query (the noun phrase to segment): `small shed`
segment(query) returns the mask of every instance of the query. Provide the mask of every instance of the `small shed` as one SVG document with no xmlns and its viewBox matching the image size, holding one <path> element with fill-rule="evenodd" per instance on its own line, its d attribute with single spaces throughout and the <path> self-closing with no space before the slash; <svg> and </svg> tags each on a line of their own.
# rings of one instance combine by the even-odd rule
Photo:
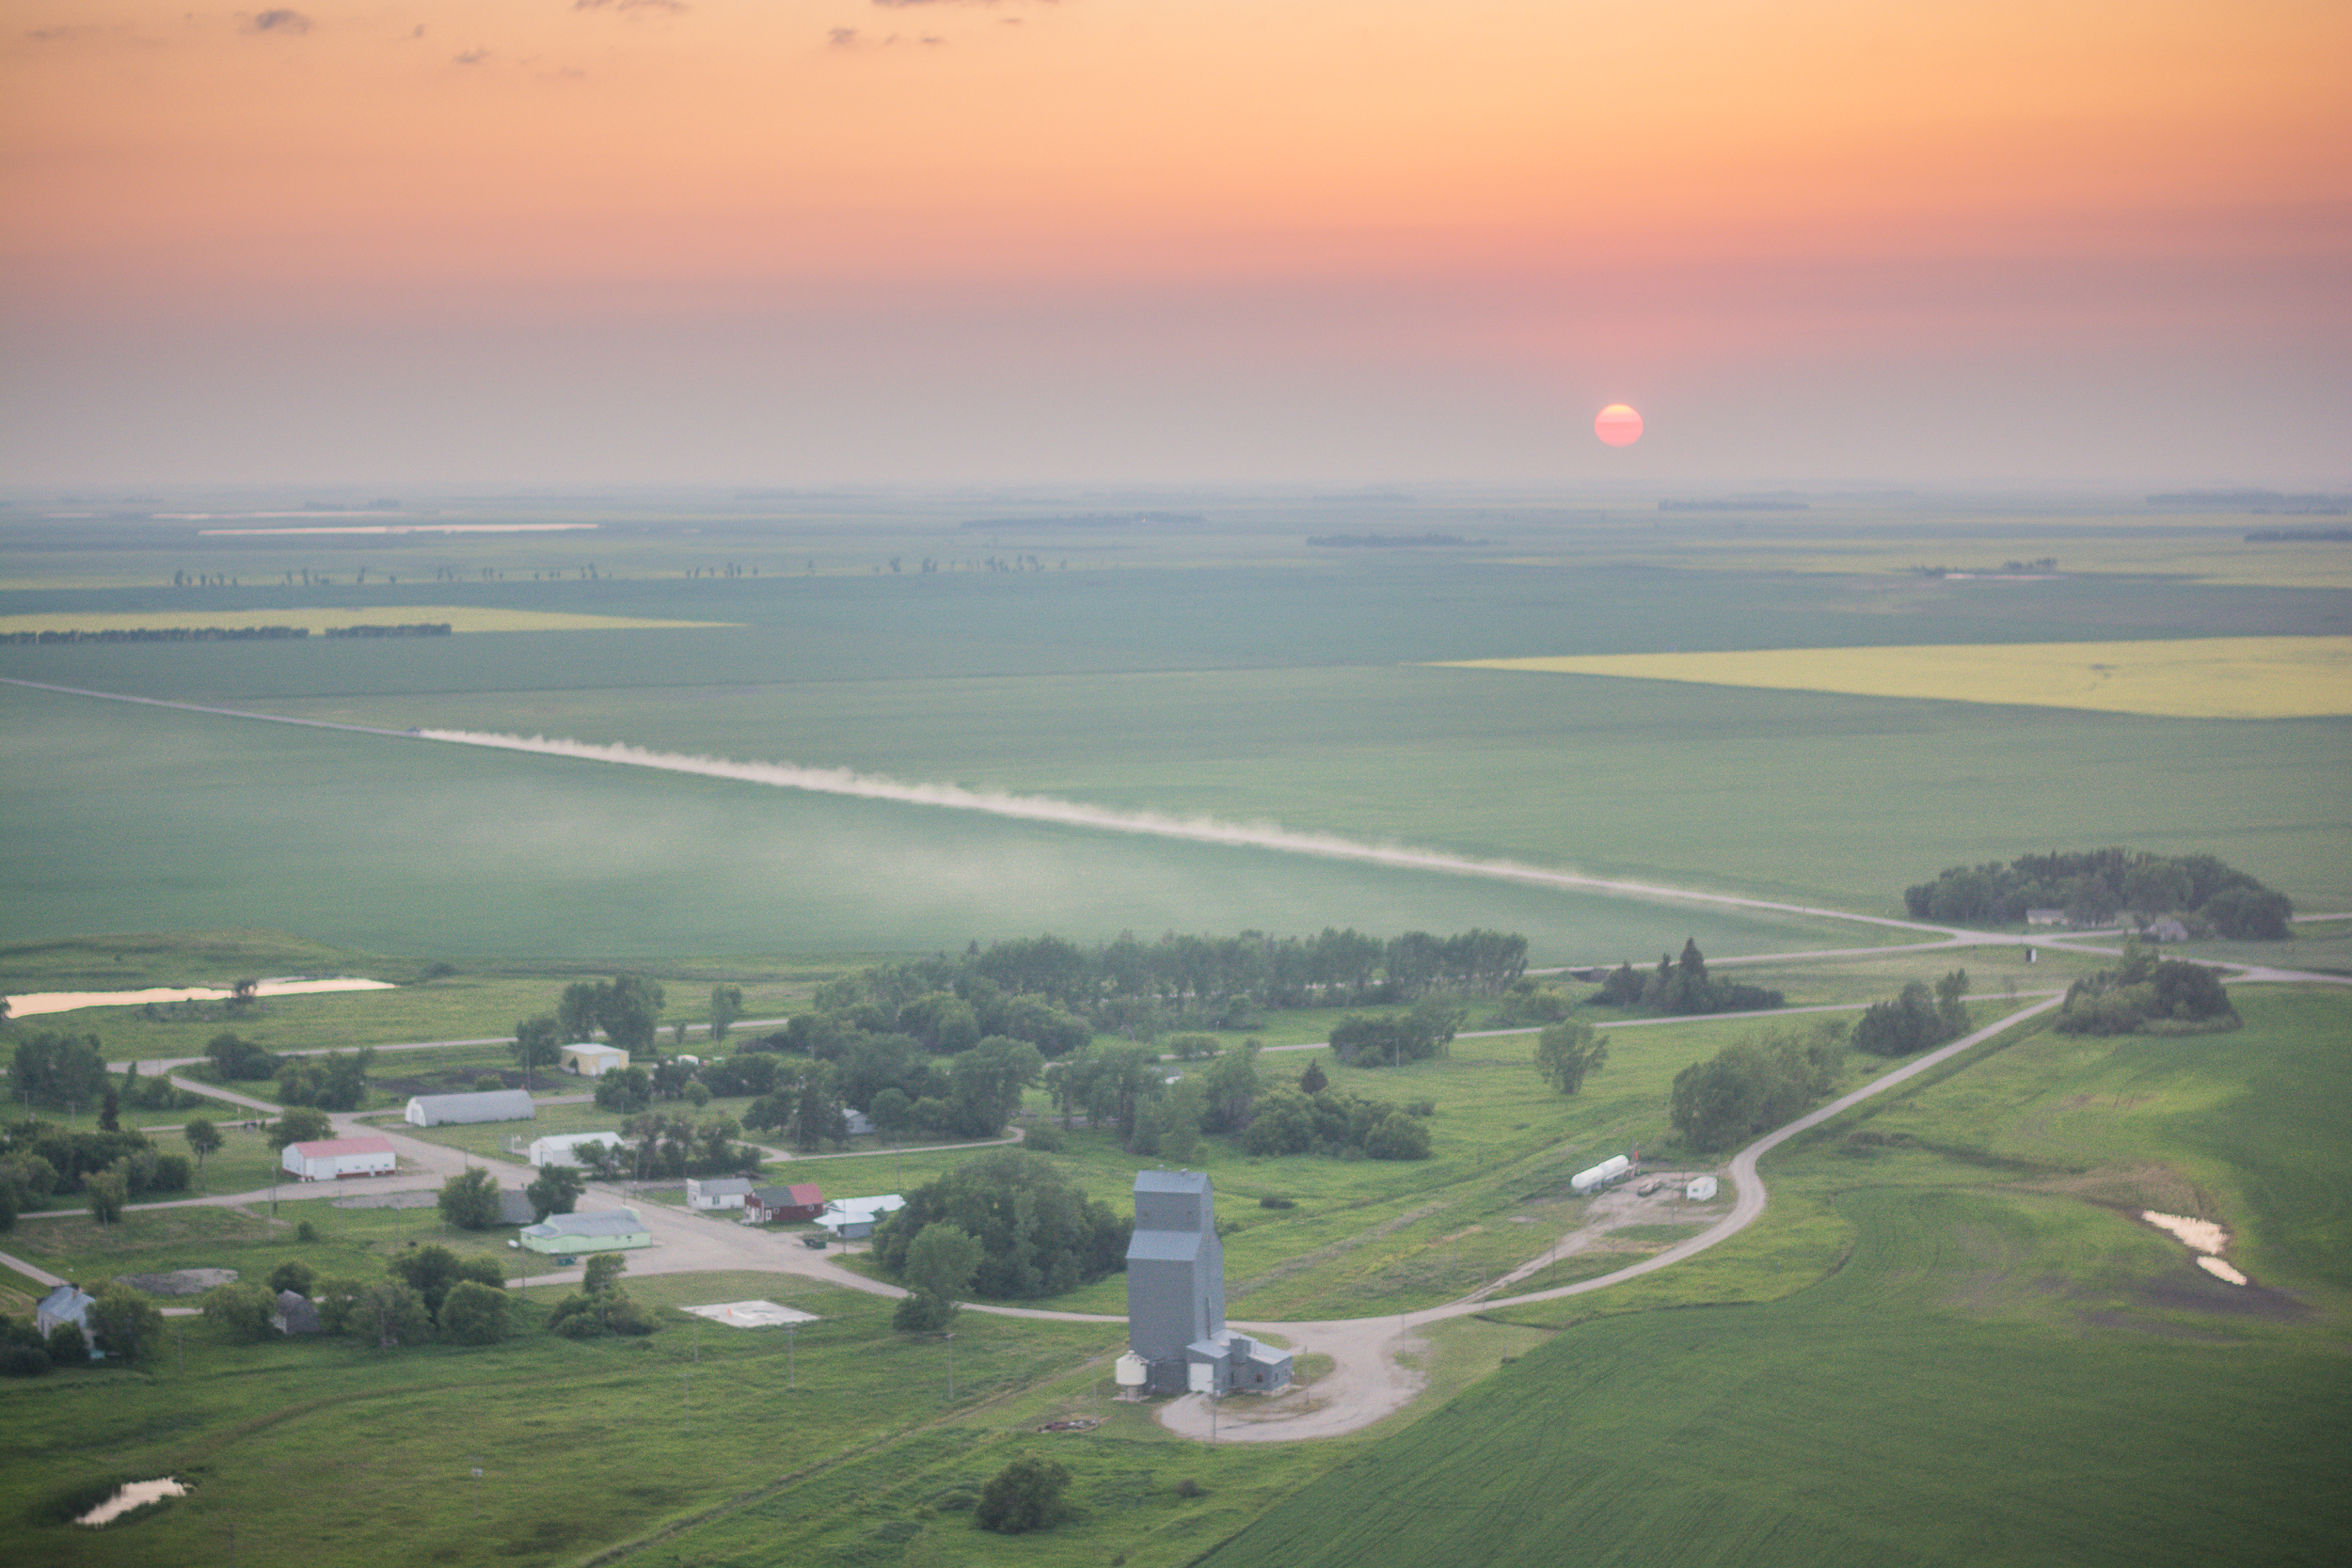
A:
<svg viewBox="0 0 2352 1568">
<path fill-rule="evenodd" d="M 563 1070 L 590 1078 L 601 1077 L 605 1072 L 630 1066 L 630 1053 L 612 1046 L 589 1043 L 578 1043 L 562 1046 L 559 1063 Z"/>
<path fill-rule="evenodd" d="M 690 1179 L 687 1183 L 688 1207 L 692 1210 L 705 1211 L 743 1208 L 753 1187 L 752 1180 L 742 1177 Z"/>
<path fill-rule="evenodd" d="M 545 1222 L 524 1227 L 519 1234 L 522 1247 L 548 1255 L 620 1250 L 651 1246 L 653 1239 L 635 1210 L 623 1209 L 582 1213 L 550 1215 Z"/>
<path fill-rule="evenodd" d="M 287 1145 L 281 1156 L 281 1168 L 302 1180 L 355 1179 L 394 1174 L 398 1156 L 389 1139 L 379 1134 Z"/>
<path fill-rule="evenodd" d="M 548 1135 L 533 1140 L 528 1145 L 527 1157 L 533 1167 L 544 1167 L 550 1164 L 584 1164 L 577 1151 L 584 1148 L 600 1145 L 620 1148 L 623 1142 L 621 1134 L 616 1132 L 602 1131 L 579 1133 Z"/>
<path fill-rule="evenodd" d="M 826 1207 L 819 1186 L 814 1183 L 755 1187 L 744 1202 L 744 1219 L 747 1224 L 805 1221 L 817 1219 Z"/>
<path fill-rule="evenodd" d="M 90 1332 L 87 1315 L 95 1299 L 72 1282 L 57 1286 L 36 1304 L 35 1325 L 44 1337 L 57 1327 L 70 1324 L 81 1329 L 87 1338 Z"/>
<path fill-rule="evenodd" d="M 1687 1200 L 1696 1202 L 1709 1201 L 1717 1196 L 1719 1189 L 1718 1180 L 1714 1176 L 1693 1176 L 1685 1182 L 1684 1194 Z"/>
<path fill-rule="evenodd" d="M 816 1223 L 837 1240 L 856 1240 L 870 1237 L 879 1220 L 906 1206 L 903 1196 L 894 1194 L 831 1201 L 817 1217 Z"/>
<path fill-rule="evenodd" d="M 321 1318 L 315 1304 L 303 1295 L 290 1290 L 279 1291 L 271 1317 L 272 1324 L 282 1334 L 290 1335 L 321 1333 Z"/>
<path fill-rule="evenodd" d="M 530 1093 L 522 1088 L 448 1095 L 414 1097 L 408 1101 L 404 1118 L 410 1124 L 422 1127 L 449 1124 L 465 1124 L 533 1119 L 536 1113 Z"/>
<path fill-rule="evenodd" d="M 851 1108 L 843 1110 L 846 1132 L 850 1136 L 869 1135 L 875 1132 L 874 1124 L 866 1113 Z"/>
<path fill-rule="evenodd" d="M 537 1209 L 526 1192 L 513 1189 L 501 1189 L 499 1194 L 499 1212 L 497 1224 L 527 1227 L 537 1219 Z"/>
<path fill-rule="evenodd" d="M 2042 908 L 2026 910 L 2026 923 L 2028 927 L 2062 927 L 2069 924 L 2066 910 L 2060 909 Z"/>
<path fill-rule="evenodd" d="M 2153 921 L 2146 929 L 2149 939 L 2159 943 L 2187 942 L 2190 938 L 2190 932 L 2185 923 L 2177 918 L 2164 917 Z"/>
</svg>

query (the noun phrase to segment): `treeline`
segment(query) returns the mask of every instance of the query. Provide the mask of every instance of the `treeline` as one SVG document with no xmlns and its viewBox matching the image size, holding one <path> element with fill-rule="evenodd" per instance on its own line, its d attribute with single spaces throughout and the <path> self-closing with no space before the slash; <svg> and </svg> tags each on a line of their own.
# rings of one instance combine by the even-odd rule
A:
<svg viewBox="0 0 2352 1568">
<path fill-rule="evenodd" d="M 1665 1016 L 1688 1016 L 1724 1012 L 1763 1010 L 1784 1006 L 1784 993 L 1770 989 L 1709 978 L 1704 957 L 1692 939 L 1688 939 L 1678 959 L 1663 953 L 1656 968 L 1643 973 L 1627 963 L 1610 974 L 1588 1000 L 1591 1004 L 1632 1008 Z"/>
<path fill-rule="evenodd" d="M 1043 1001 L 1102 1029 L 1147 1038 L 1172 1028 L 1250 1026 L 1253 1010 L 1410 1003 L 1439 988 L 1500 994 L 1524 974 L 1527 941 L 1519 934 L 1476 929 L 1445 937 L 1413 931 L 1387 941 L 1356 931 L 1327 928 L 1313 937 L 1273 937 L 1253 930 L 1227 937 L 1169 933 L 1148 944 L 1128 932 L 1110 942 L 1085 947 L 1052 935 L 1011 940 L 950 955 L 876 968 L 826 986 L 815 997 L 818 1008 L 848 1015 L 871 1007 L 886 1014 L 920 996 L 950 993 L 968 1000 L 985 985 L 990 994 Z"/>
<path fill-rule="evenodd" d="M 2030 909 L 2060 909 L 2072 924 L 2105 925 L 2126 911 L 2148 919 L 2166 914 L 2180 919 L 2191 933 L 2237 940 L 2285 940 L 2293 909 L 2289 898 L 2207 853 L 2172 857 L 2117 848 L 2022 856 L 2006 865 L 1995 863 L 1948 868 L 1932 880 L 1905 890 L 1903 902 L 1913 918 L 1952 924 L 2012 925 L 2024 922 Z"/>
<path fill-rule="evenodd" d="M 134 628 L 88 631 L 72 630 L 0 633 L 0 644 L 34 644 L 218 641 L 301 639 L 310 636 L 307 626 L 270 626 L 254 627 L 190 627 Z"/>
<path fill-rule="evenodd" d="M 1311 546 L 1339 548 L 1432 547 L 1485 546 L 1494 543 L 1489 540 L 1474 540 L 1456 534 L 1430 532 L 1422 534 L 1337 534 L 1309 537 L 1306 542 Z"/>
<path fill-rule="evenodd" d="M 1707 1154 L 1725 1150 L 1798 1117 L 1836 1085 L 1842 1053 L 1842 1029 L 1836 1023 L 1823 1023 L 1807 1032 L 1788 1031 L 1765 1034 L 1724 1047 L 1711 1059 L 1684 1068 L 1674 1079 L 1669 1095 L 1669 1119 L 1687 1148 Z"/>
<path fill-rule="evenodd" d="M 327 628 L 324 634 L 327 639 L 351 638 L 438 637 L 453 635 L 453 625 L 449 623 L 421 623 L 391 625 L 358 625 Z"/>
<path fill-rule="evenodd" d="M 331 1051 L 318 1056 L 279 1056 L 232 1032 L 223 1032 L 206 1044 L 206 1064 L 196 1071 L 220 1084 L 277 1079 L 276 1100 L 282 1104 L 347 1112 L 363 1108 L 368 1096 L 367 1072 L 374 1058 L 373 1047 L 362 1047 L 351 1054 Z"/>
<path fill-rule="evenodd" d="M 126 1202 L 188 1190 L 194 1174 L 187 1157 L 161 1152 L 142 1132 L 119 1129 L 81 1132 L 29 1118 L 10 1125 L 0 1138 L 0 1230 L 8 1229 L 25 1206 L 52 1196 L 79 1194 L 88 1200 L 93 1214 L 103 1223 L 116 1219 Z"/>
<path fill-rule="evenodd" d="M 2159 958 L 2128 940 L 2121 966 L 2076 981 L 2069 989 L 2055 1025 L 2059 1032 L 2098 1036 L 2132 1034 L 2181 1035 L 2234 1030 L 2242 1023 L 2216 971 L 2201 965 Z"/>
<path fill-rule="evenodd" d="M 1885 1057 L 1904 1055 L 1955 1039 L 1966 1033 L 1972 1021 L 1963 1001 L 1969 980 L 1964 969 L 1948 973 L 1932 989 L 1918 980 L 1907 983 L 1896 999 L 1868 1006 L 1853 1027 L 1851 1042 L 1856 1050 Z"/>
</svg>

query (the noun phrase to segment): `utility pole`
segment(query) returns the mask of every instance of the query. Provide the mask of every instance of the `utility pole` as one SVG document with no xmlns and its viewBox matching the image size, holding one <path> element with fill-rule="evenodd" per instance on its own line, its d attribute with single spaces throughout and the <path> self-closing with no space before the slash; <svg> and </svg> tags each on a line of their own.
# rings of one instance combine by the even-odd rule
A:
<svg viewBox="0 0 2352 1568">
<path fill-rule="evenodd" d="M 797 1323 L 787 1323 L 787 1335 L 788 1379 L 788 1389 L 797 1390 L 796 1354 L 796 1342 Z"/>
<path fill-rule="evenodd" d="M 947 1356 L 947 1400 L 952 1404 L 954 1398 L 954 1386 L 952 1346 L 954 1335 L 951 1331 L 946 1335 Z"/>
</svg>

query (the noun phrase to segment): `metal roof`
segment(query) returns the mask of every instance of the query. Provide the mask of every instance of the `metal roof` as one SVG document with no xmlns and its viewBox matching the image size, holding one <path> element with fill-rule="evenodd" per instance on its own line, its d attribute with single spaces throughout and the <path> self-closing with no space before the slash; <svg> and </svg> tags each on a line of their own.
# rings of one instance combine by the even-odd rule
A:
<svg viewBox="0 0 2352 1568">
<path fill-rule="evenodd" d="M 1210 1180 L 1205 1172 L 1154 1170 L 1138 1172 L 1133 1188 L 1135 1192 L 1201 1194 L 1210 1191 Z"/>
<path fill-rule="evenodd" d="M 624 1210 L 550 1215 L 547 1221 L 525 1228 L 524 1233 L 540 1237 L 565 1236 L 610 1236 L 645 1233 L 646 1228 L 635 1211 Z"/>
<path fill-rule="evenodd" d="M 380 1135 L 364 1135 L 356 1137 L 300 1143 L 291 1146 L 305 1157 L 317 1158 L 346 1154 L 375 1153 L 396 1154 L 395 1148 L 388 1138 Z"/>
<path fill-rule="evenodd" d="M 522 1088 L 446 1095 L 413 1097 L 408 1105 L 421 1108 L 432 1121 L 453 1123 L 535 1118 L 535 1111 L 530 1094 Z"/>
<path fill-rule="evenodd" d="M 1138 1229 L 1133 1233 L 1126 1256 L 1127 1261 L 1193 1261 L 1200 1255 L 1207 1238 L 1201 1231 Z"/>
</svg>

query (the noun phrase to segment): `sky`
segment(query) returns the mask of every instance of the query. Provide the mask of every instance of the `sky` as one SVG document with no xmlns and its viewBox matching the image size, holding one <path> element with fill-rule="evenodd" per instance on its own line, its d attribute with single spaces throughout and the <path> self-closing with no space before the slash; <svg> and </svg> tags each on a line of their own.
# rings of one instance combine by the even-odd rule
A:
<svg viewBox="0 0 2352 1568">
<path fill-rule="evenodd" d="M 1149 483 L 1459 482 L 1576 485 L 1903 482 L 2352 483 L 2352 8 L 2337 0 L 300 0 L 298 8 L 212 11 L 152 0 L 0 0 L 0 483 Z M 1619 400 L 1644 411 L 1643 441 L 1618 451 L 1593 438 L 1593 414 Z"/>
</svg>

